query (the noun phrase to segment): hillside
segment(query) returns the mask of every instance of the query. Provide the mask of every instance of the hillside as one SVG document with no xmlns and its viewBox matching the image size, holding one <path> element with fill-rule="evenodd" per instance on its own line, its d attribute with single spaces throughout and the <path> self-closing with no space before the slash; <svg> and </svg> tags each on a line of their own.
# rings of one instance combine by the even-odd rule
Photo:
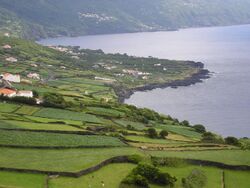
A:
<svg viewBox="0 0 250 188">
<path fill-rule="evenodd" d="M 115 0 L 117 1 L 105 0 L 100 1 L 98 0 L 43 0 L 0 0 L 0 32 L 10 32 L 14 36 L 19 36 L 31 39 L 36 39 L 48 37 L 65 36 L 71 36 L 91 34 L 119 33 L 126 32 L 152 31 L 159 30 L 174 30 L 180 28 L 192 27 L 211 26 L 239 24 L 245 24 L 250 23 L 250 2 L 247 0 L 225 0 L 227 1 L 217 0 L 210 1 L 204 0 L 157 0 L 153 1 L 149 0 Z"/>
<path fill-rule="evenodd" d="M 184 177 L 188 183 L 195 184 L 197 180 L 189 182 L 188 176 L 194 172 L 204 178 L 197 183 L 202 183 L 208 188 L 215 188 L 225 184 L 230 188 L 234 188 L 236 180 L 238 187 L 247 188 L 248 184 L 250 164 L 249 139 L 223 138 L 213 133 L 207 131 L 203 125 L 190 125 L 188 121 L 181 122 L 170 116 L 160 114 L 151 110 L 124 104 L 118 102 L 123 92 L 141 89 L 145 86 L 151 87 L 158 86 L 175 86 L 197 82 L 201 77 L 191 79 L 198 73 L 207 74 L 201 63 L 186 61 L 173 61 L 161 59 L 132 57 L 125 54 L 106 54 L 99 50 L 87 50 L 76 47 L 51 46 L 45 47 L 32 42 L 10 37 L 0 36 L 0 70 L 4 77 L 0 79 L 0 92 L 11 91 L 18 94 L 33 91 L 33 97 L 11 96 L 0 96 L 0 187 L 42 188 L 103 187 L 115 188 L 147 187 L 156 188 L 169 186 L 182 187 Z M 6 82 L 5 78 L 13 81 Z"/>
</svg>

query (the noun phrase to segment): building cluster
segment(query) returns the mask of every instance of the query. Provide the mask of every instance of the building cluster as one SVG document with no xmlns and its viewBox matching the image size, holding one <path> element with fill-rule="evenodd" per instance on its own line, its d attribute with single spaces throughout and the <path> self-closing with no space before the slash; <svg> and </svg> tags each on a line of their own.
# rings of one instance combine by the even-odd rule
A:
<svg viewBox="0 0 250 188">
<path fill-rule="evenodd" d="M 33 93 L 32 91 L 24 90 L 19 90 L 15 89 L 12 85 L 12 83 L 19 83 L 21 82 L 21 78 L 20 75 L 11 74 L 9 73 L 5 73 L 1 75 L 0 76 L 0 95 L 6 96 L 9 97 L 22 97 L 33 98 Z"/>
</svg>

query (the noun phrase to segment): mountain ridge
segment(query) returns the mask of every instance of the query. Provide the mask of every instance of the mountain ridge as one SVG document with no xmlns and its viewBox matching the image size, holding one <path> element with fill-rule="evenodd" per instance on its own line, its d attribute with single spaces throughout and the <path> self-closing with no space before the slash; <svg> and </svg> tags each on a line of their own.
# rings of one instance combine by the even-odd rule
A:
<svg viewBox="0 0 250 188">
<path fill-rule="evenodd" d="M 250 23 L 250 0 L 241 0 L 237 1 L 229 0 L 224 1 L 216 0 L 212 2 L 208 2 L 204 0 L 158 0 L 154 1 L 144 0 L 138 0 L 134 1 L 130 0 L 125 1 L 117 0 L 118 1 L 105 0 L 101 1 L 97 0 L 75 0 L 73 4 L 71 0 L 22 0 L 21 2 L 16 0 L 0 0 L 0 32 L 10 32 L 12 35 L 28 39 L 37 39 L 50 37 L 67 36 L 120 33 L 131 32 L 153 31 L 166 30 L 176 30 L 180 28 L 194 27 L 215 26 L 241 24 L 245 24 Z"/>
</svg>

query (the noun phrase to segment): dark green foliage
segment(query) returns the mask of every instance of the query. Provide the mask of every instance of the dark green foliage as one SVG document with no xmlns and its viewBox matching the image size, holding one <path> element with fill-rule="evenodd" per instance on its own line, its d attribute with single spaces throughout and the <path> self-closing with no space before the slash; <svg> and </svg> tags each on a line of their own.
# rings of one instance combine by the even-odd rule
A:
<svg viewBox="0 0 250 188">
<path fill-rule="evenodd" d="M 197 132 L 201 133 L 205 133 L 206 132 L 206 128 L 202 125 L 198 124 L 196 125 L 193 126 L 193 127 Z"/>
<path fill-rule="evenodd" d="M 190 123 L 186 120 L 185 120 L 180 123 L 184 126 L 190 126 Z"/>
<path fill-rule="evenodd" d="M 147 131 L 147 135 L 151 138 L 157 138 L 158 136 L 158 135 L 157 131 L 153 128 L 149 128 Z"/>
<path fill-rule="evenodd" d="M 62 108 L 65 108 L 67 106 L 66 102 L 63 97 L 63 96 L 60 95 L 55 93 L 46 93 L 43 98 L 44 102 L 43 100 L 43 105 L 46 107 Z"/>
<path fill-rule="evenodd" d="M 159 134 L 161 138 L 166 139 L 164 138 L 168 136 L 168 131 L 164 130 L 162 130 Z"/>
<path fill-rule="evenodd" d="M 240 143 L 238 139 L 234 137 L 233 137 L 229 136 L 231 137 L 226 137 L 225 139 L 225 143 L 231 145 L 240 146 Z"/>
<path fill-rule="evenodd" d="M 171 176 L 167 173 L 163 173 L 157 168 L 149 164 L 139 164 L 132 172 L 132 174 L 137 175 L 141 175 L 141 176 L 146 178 L 149 182 L 154 183 L 160 185 L 167 185 L 172 187 L 173 186 L 175 181 L 176 181 L 176 178 Z"/>
<path fill-rule="evenodd" d="M 198 169 L 194 169 L 187 178 L 183 178 L 182 180 L 182 184 L 184 188 L 201 188 L 205 186 L 207 181 L 207 178 L 204 172 Z"/>
<path fill-rule="evenodd" d="M 202 137 L 201 141 L 207 143 L 224 143 L 224 142 L 223 138 L 220 137 L 210 132 L 205 132 L 202 136 Z"/>
<path fill-rule="evenodd" d="M 33 98 L 21 97 L 17 96 L 19 97 L 11 97 L 11 98 L 1 95 L 0 96 L 0 101 L 11 101 L 19 103 L 27 104 L 32 105 L 36 105 L 36 100 Z"/>
<path fill-rule="evenodd" d="M 31 91 L 33 92 L 33 96 L 36 98 L 40 97 L 39 96 L 39 93 L 35 90 Z"/>
<path fill-rule="evenodd" d="M 134 185 L 138 187 L 146 188 L 150 187 L 149 186 L 148 180 L 144 177 L 138 174 L 134 174 L 132 173 L 128 175 L 122 182 L 122 184 Z"/>
<path fill-rule="evenodd" d="M 183 159 L 177 158 L 167 158 L 155 157 L 151 157 L 151 159 L 152 163 L 156 166 L 162 166 L 175 167 L 184 166 L 188 163 Z"/>
</svg>

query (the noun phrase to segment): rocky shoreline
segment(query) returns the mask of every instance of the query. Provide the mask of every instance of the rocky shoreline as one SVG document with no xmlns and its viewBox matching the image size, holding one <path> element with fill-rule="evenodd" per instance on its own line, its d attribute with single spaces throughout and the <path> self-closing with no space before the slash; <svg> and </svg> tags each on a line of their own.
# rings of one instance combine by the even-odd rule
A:
<svg viewBox="0 0 250 188">
<path fill-rule="evenodd" d="M 125 89 L 119 88 L 121 89 L 115 89 L 115 91 L 118 97 L 118 101 L 121 103 L 124 103 L 125 99 L 127 99 L 136 92 L 139 91 L 148 91 L 159 88 L 165 88 L 169 87 L 176 88 L 182 86 L 188 86 L 203 82 L 203 80 L 210 78 L 210 71 L 206 69 L 202 69 L 197 73 L 193 74 L 191 77 L 181 80 L 177 80 L 167 83 L 160 83 L 150 84 L 138 87 L 131 89 Z"/>
</svg>

